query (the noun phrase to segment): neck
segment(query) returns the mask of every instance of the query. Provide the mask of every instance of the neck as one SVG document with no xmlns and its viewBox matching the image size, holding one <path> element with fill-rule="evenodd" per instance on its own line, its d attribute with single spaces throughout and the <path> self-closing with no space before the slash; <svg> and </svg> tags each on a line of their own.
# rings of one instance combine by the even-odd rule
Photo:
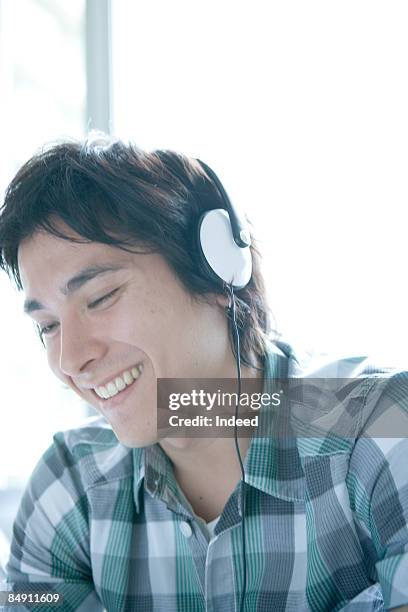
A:
<svg viewBox="0 0 408 612">
<path fill-rule="evenodd" d="M 220 514 L 227 500 L 242 476 L 236 449 L 234 437 L 222 438 L 215 437 L 209 438 L 181 438 L 176 437 L 162 439 L 159 443 L 172 462 L 175 478 L 197 514 L 207 520 L 211 520 Z M 261 392 L 263 387 L 263 369 L 256 370 L 253 368 L 241 367 L 241 378 L 248 378 L 257 379 L 256 388 L 252 387 L 252 391 Z M 238 437 L 238 444 L 243 463 L 251 441 L 251 437 Z M 236 369 L 233 377 L 236 378 Z M 231 366 L 235 366 L 234 362 Z"/>
<path fill-rule="evenodd" d="M 174 476 L 179 486 L 192 507 L 195 514 L 208 522 L 220 515 L 228 499 L 241 479 L 242 475 L 236 451 L 234 438 L 212 438 L 196 440 L 194 446 L 181 449 L 163 441 L 161 445 L 173 463 Z M 243 463 L 250 444 L 251 438 L 238 438 L 241 459 Z"/>
</svg>

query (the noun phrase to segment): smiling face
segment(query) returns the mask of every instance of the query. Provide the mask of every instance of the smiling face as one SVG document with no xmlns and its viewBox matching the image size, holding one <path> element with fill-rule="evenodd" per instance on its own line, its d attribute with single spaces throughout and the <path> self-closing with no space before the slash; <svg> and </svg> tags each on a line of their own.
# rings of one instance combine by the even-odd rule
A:
<svg viewBox="0 0 408 612">
<path fill-rule="evenodd" d="M 157 442 L 156 403 L 156 378 L 229 377 L 233 372 L 226 317 L 219 305 L 200 302 L 187 292 L 163 257 L 158 254 L 135 254 L 101 243 L 76 243 L 39 231 L 21 243 L 18 257 L 27 313 L 39 324 L 46 348 L 48 362 L 54 374 L 103 415 L 111 425 L 120 442 L 129 446 L 143 446 Z"/>
</svg>

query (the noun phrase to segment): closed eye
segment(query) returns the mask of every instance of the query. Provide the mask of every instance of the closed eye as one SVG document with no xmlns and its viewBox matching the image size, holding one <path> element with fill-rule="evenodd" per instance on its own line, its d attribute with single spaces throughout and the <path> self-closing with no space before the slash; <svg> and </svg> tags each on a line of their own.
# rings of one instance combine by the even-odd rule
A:
<svg viewBox="0 0 408 612">
<path fill-rule="evenodd" d="M 114 296 L 119 290 L 119 288 L 114 289 L 114 290 L 92 302 L 87 306 L 90 308 L 94 308 L 98 306 L 106 301 L 110 298 Z"/>
<path fill-rule="evenodd" d="M 112 297 L 118 292 L 120 288 L 116 288 L 107 294 L 90 303 L 88 306 L 90 308 L 95 308 L 102 304 L 108 300 Z M 38 331 L 41 339 L 46 336 L 53 332 L 56 327 L 57 327 L 58 323 L 53 323 L 42 327 L 37 324 Z"/>
</svg>

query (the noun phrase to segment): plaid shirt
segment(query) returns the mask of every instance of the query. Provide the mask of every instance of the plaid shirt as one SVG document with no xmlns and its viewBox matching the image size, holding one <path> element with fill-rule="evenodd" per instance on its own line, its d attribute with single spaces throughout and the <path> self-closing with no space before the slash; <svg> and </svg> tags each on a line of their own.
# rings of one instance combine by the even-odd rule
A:
<svg viewBox="0 0 408 612">
<path fill-rule="evenodd" d="M 238 610 L 242 585 L 240 486 L 236 488 L 226 504 L 210 541 L 204 522 L 196 516 L 174 478 L 171 463 L 159 445 L 132 450 L 120 444 L 107 423 L 97 416 L 80 428 L 56 434 L 53 443 L 38 464 L 27 486 L 14 526 L 14 534 L 7 571 L 10 590 L 23 588 L 55 590 L 65 596 L 62 608 L 40 605 L 33 610 L 125 611 L 225 612 Z M 408 604 L 408 438 L 375 438 L 359 436 L 339 443 L 328 438 L 253 438 L 245 459 L 247 487 L 246 513 L 247 583 L 245 611 L 377 611 Z M 274 377 L 326 376 L 331 377 L 375 377 L 378 372 L 363 358 L 313 362 L 302 359 L 289 345 L 279 342 L 271 347 L 265 363 L 265 391 Z M 361 414 L 370 415 L 379 401 L 385 410 L 408 410 L 408 377 L 385 372 L 388 383 L 380 397 L 363 381 L 357 399 Z"/>
</svg>

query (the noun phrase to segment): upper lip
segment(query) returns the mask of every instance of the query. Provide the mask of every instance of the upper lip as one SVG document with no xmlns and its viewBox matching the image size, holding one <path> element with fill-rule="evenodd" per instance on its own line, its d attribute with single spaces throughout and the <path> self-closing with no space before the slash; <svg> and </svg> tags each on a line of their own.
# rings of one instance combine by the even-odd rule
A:
<svg viewBox="0 0 408 612">
<path fill-rule="evenodd" d="M 116 378 L 125 372 L 125 371 L 130 370 L 134 367 L 140 364 L 142 362 L 137 362 L 127 367 L 125 367 L 120 370 L 115 374 L 107 377 L 101 382 L 96 383 L 92 383 L 77 385 L 78 386 L 82 389 L 86 390 L 90 390 L 94 389 L 98 387 L 104 386 L 108 383 L 115 380 Z"/>
</svg>

